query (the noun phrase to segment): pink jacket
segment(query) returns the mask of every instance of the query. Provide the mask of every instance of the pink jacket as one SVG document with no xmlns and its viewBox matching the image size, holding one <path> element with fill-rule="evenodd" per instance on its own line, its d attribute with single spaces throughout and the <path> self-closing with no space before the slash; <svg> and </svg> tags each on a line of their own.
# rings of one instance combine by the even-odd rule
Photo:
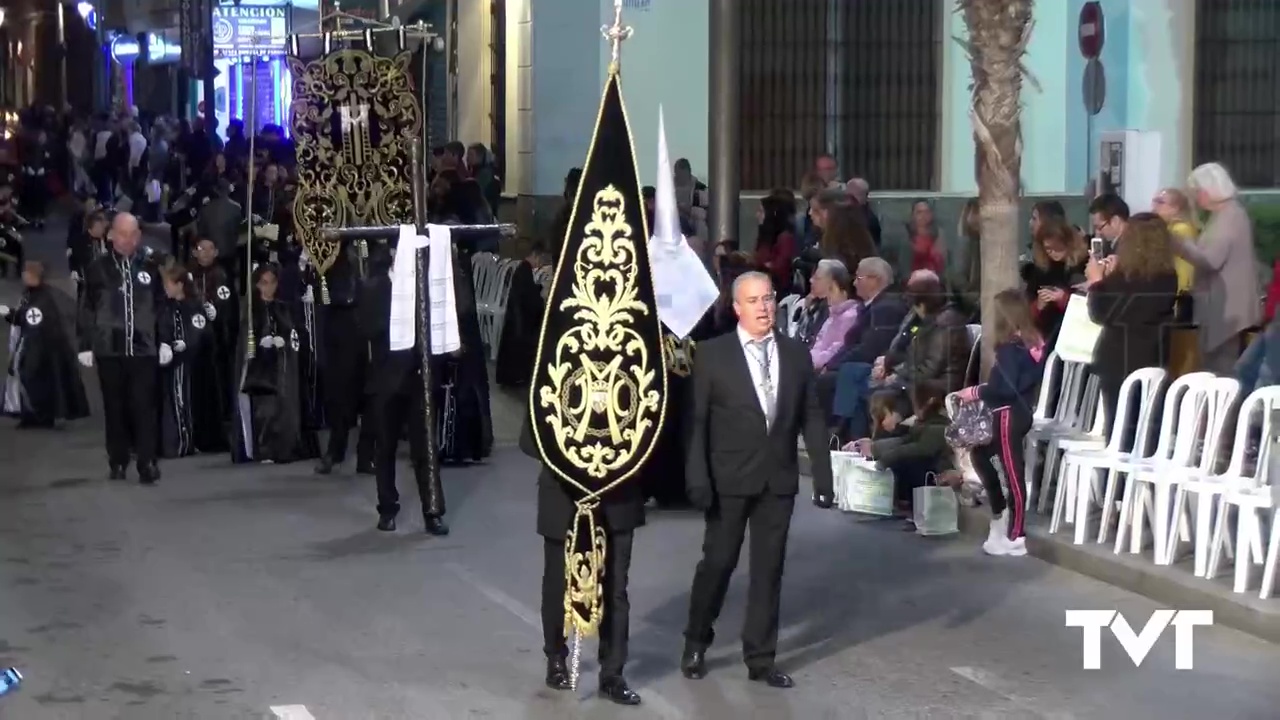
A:
<svg viewBox="0 0 1280 720">
<path fill-rule="evenodd" d="M 850 298 L 831 308 L 828 317 L 820 329 L 811 349 L 811 357 L 815 369 L 821 370 L 829 360 L 843 348 L 847 334 L 857 321 L 862 307 L 860 300 Z"/>
</svg>

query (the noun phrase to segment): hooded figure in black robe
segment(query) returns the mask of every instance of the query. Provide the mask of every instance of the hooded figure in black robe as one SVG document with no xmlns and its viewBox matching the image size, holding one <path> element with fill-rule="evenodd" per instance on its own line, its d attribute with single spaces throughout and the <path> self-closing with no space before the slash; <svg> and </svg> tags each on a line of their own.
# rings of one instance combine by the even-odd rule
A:
<svg viewBox="0 0 1280 720">
<path fill-rule="evenodd" d="M 26 287 L 19 305 L 15 308 L 0 307 L 0 313 L 11 326 L 9 342 L 10 359 L 4 384 L 3 407 L 5 414 L 21 418 L 19 427 L 51 427 L 57 419 L 72 420 L 89 416 L 89 408 L 75 355 L 53 292 L 43 284 L 44 267 L 38 263 L 29 262 L 24 269 L 23 278 Z"/>
<path fill-rule="evenodd" d="M 541 243 L 536 243 L 528 257 L 517 266 L 513 273 L 498 349 L 495 371 L 495 378 L 498 386 L 510 388 L 522 388 L 527 386 L 531 378 L 545 302 L 542 295 L 543 288 L 537 280 L 537 271 L 550 263 L 549 255 Z"/>
<path fill-rule="evenodd" d="M 160 356 L 160 431 L 158 454 L 163 458 L 185 457 L 200 451 L 195 439 L 193 380 L 194 361 L 211 331 L 208 319 L 193 286 L 190 275 L 173 257 L 160 269 L 166 295 L 157 312 L 157 332 L 161 343 Z"/>
<path fill-rule="evenodd" d="M 493 434 L 486 352 L 479 325 L 470 261 L 460 259 L 455 246 L 454 261 L 454 286 L 461 347 L 454 355 L 432 356 L 434 389 L 433 400 L 436 408 L 440 459 L 443 464 L 462 464 L 482 461 L 492 453 Z"/>
<path fill-rule="evenodd" d="M 234 406 L 232 459 L 236 463 L 252 462 L 287 463 L 315 456 L 316 438 L 307 438 L 302 424 L 298 361 L 301 340 L 288 305 L 276 296 L 279 274 L 274 265 L 262 265 L 253 274 L 252 326 L 248 317 L 242 319 L 236 367 L 239 392 Z M 253 327 L 256 348 L 252 357 L 248 356 L 247 328 Z"/>
<path fill-rule="evenodd" d="M 192 380 L 191 410 L 193 421 L 193 436 L 196 451 L 204 453 L 226 452 L 229 448 L 231 407 L 235 392 L 234 373 L 239 321 L 238 298 L 233 289 L 234 284 L 217 261 L 217 249 L 208 239 L 198 242 L 194 251 L 196 261 L 191 268 L 192 284 L 207 321 L 207 331 L 200 344 L 191 351 L 189 372 Z"/>
</svg>

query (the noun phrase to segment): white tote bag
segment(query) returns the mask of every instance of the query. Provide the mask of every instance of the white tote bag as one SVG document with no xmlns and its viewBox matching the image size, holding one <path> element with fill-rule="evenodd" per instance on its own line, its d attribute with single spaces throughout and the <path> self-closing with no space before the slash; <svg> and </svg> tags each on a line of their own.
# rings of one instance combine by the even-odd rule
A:
<svg viewBox="0 0 1280 720">
<path fill-rule="evenodd" d="M 834 451 L 830 453 L 836 504 L 841 511 L 889 517 L 894 514 L 894 476 L 891 470 L 877 468 L 875 463 L 855 452 Z"/>
<path fill-rule="evenodd" d="M 1092 363 L 1097 342 L 1103 327 L 1093 322 L 1089 316 L 1087 296 L 1074 294 L 1069 299 L 1060 328 L 1055 348 L 1060 358 L 1066 362 Z"/>
<path fill-rule="evenodd" d="M 956 492 L 949 487 L 941 487 L 936 484 L 936 475 L 930 472 L 926 477 L 926 485 L 913 489 L 913 518 L 917 534 L 924 536 L 946 535 L 958 533 L 958 509 L 959 505 Z"/>
</svg>

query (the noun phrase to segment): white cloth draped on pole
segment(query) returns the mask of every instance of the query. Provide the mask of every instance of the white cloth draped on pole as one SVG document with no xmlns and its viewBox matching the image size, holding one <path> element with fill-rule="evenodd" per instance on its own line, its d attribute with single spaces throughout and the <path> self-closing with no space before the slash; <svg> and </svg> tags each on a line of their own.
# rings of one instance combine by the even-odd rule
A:
<svg viewBox="0 0 1280 720">
<path fill-rule="evenodd" d="M 453 281 L 451 229 L 442 225 L 428 225 L 428 236 L 420 236 L 413 225 L 402 225 L 392 271 L 392 292 L 389 325 L 390 350 L 395 351 L 412 349 L 416 338 L 416 299 L 419 286 L 423 279 L 417 276 L 417 250 L 432 246 L 428 271 L 429 312 L 431 350 L 433 354 L 445 354 L 460 348 L 460 338 Z"/>
<path fill-rule="evenodd" d="M 658 164 L 653 233 L 649 243 L 649 251 L 659 318 L 678 338 L 685 338 L 719 297 L 719 289 L 698 255 L 689 245 L 681 231 L 673 174 L 667 147 L 663 114 L 660 105 L 659 112 Z"/>
</svg>

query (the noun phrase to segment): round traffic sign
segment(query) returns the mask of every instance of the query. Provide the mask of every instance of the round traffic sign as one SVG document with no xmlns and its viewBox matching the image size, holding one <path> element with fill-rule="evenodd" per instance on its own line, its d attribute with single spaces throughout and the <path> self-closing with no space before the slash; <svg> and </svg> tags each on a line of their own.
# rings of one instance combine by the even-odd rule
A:
<svg viewBox="0 0 1280 720">
<path fill-rule="evenodd" d="M 1090 59 L 1086 64 L 1083 76 L 1083 83 L 1082 92 L 1084 105 L 1089 115 L 1094 116 L 1100 112 L 1105 103 L 1106 97 L 1106 76 L 1103 64 L 1098 59 Z"/>
<path fill-rule="evenodd" d="M 1101 3 L 1096 1 L 1085 2 L 1080 12 L 1078 28 L 1078 38 L 1080 51 L 1086 59 L 1094 59 L 1100 56 L 1105 40 L 1105 21 Z"/>
</svg>

